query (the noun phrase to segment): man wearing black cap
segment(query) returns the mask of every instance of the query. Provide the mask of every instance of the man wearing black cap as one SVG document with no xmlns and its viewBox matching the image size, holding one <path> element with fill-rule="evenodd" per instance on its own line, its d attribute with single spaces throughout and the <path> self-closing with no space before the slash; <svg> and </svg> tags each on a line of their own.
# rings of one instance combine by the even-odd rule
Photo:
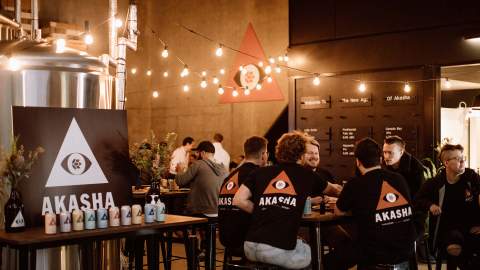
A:
<svg viewBox="0 0 480 270">
<path fill-rule="evenodd" d="M 208 141 L 202 141 L 197 148 L 192 149 L 193 151 L 197 151 L 199 155 L 199 160 L 193 162 L 184 173 L 177 174 L 175 178 L 176 183 L 180 186 L 185 186 L 190 184 L 191 191 L 187 199 L 187 213 L 195 215 L 204 215 L 208 217 L 216 217 L 218 214 L 218 200 L 220 187 L 227 173 L 223 165 L 216 163 L 213 158 L 215 151 L 215 149 L 212 143 Z"/>
</svg>

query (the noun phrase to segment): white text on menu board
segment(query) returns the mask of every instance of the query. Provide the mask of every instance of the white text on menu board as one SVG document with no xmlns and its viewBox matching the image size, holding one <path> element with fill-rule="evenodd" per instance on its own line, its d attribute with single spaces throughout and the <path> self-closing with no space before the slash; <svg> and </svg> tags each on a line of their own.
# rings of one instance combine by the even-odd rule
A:
<svg viewBox="0 0 480 270">
<path fill-rule="evenodd" d="M 357 129 L 358 128 L 342 128 L 342 140 L 355 140 Z"/>
<path fill-rule="evenodd" d="M 395 132 L 398 131 L 396 132 L 401 132 L 403 129 L 403 127 L 398 127 L 398 126 L 396 127 L 385 127 L 385 135 L 391 135 Z"/>
<path fill-rule="evenodd" d="M 412 96 L 408 95 L 404 95 L 400 96 L 394 95 L 396 96 L 386 96 L 385 99 L 387 101 L 410 101 L 412 98 Z"/>
<path fill-rule="evenodd" d="M 354 144 L 343 144 L 342 147 L 342 156 L 354 156 L 354 152 L 353 150 L 355 146 Z"/>
<path fill-rule="evenodd" d="M 344 103 L 369 103 L 369 98 L 363 97 L 365 98 L 341 98 L 341 102 Z"/>
</svg>

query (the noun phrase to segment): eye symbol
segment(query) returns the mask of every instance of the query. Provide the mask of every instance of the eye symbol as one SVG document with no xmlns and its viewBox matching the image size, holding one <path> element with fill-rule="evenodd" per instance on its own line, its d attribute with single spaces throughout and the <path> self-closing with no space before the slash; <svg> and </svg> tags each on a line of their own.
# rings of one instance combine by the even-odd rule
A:
<svg viewBox="0 0 480 270">
<path fill-rule="evenodd" d="M 289 186 L 287 182 L 286 184 L 286 182 L 282 180 L 279 180 L 275 182 L 274 181 L 273 185 L 277 190 L 281 190 Z"/>
<path fill-rule="evenodd" d="M 386 201 L 390 202 L 391 203 L 395 202 L 396 200 L 397 202 L 398 197 L 399 196 L 393 193 L 387 193 L 384 197 L 383 199 Z"/>
<path fill-rule="evenodd" d="M 62 162 L 62 168 L 67 172 L 73 175 L 80 175 L 85 173 L 90 167 L 92 163 L 91 162 L 85 155 L 78 153 L 72 153 L 68 155 L 67 155 Z"/>
<path fill-rule="evenodd" d="M 229 182 L 226 187 L 226 189 L 230 191 L 231 190 L 235 187 L 235 183 L 233 182 Z"/>
</svg>

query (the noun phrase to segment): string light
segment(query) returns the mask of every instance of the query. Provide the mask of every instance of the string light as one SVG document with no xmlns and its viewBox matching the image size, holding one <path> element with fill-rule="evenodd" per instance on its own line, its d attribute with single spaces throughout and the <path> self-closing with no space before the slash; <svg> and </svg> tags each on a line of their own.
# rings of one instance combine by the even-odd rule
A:
<svg viewBox="0 0 480 270">
<path fill-rule="evenodd" d="M 219 91 L 217 91 L 219 95 L 223 95 L 224 94 L 224 90 L 220 84 L 218 90 Z"/>
<path fill-rule="evenodd" d="M 275 68 L 276 73 L 281 73 L 281 68 L 278 66 L 276 67 Z"/>
<path fill-rule="evenodd" d="M 163 73 L 163 77 L 168 77 L 169 75 L 168 71 L 164 71 Z"/>
<path fill-rule="evenodd" d="M 93 44 L 94 40 L 92 35 L 90 34 L 86 34 L 84 38 L 84 41 L 86 45 L 89 45 Z"/>
<path fill-rule="evenodd" d="M 272 57 L 270 57 L 269 60 L 270 63 L 273 64 L 275 63 L 275 59 Z"/>
<path fill-rule="evenodd" d="M 289 60 L 289 58 L 287 54 L 285 54 L 283 58 L 284 60 L 284 62 L 288 62 Z"/>
<path fill-rule="evenodd" d="M 153 91 L 152 95 L 154 99 L 155 98 L 158 98 L 159 94 L 158 91 Z"/>
<path fill-rule="evenodd" d="M 188 85 L 186 84 L 184 85 L 183 86 L 183 90 L 184 92 L 188 92 L 190 89 Z"/>
<path fill-rule="evenodd" d="M 151 76 L 152 75 L 152 71 L 151 70 L 147 70 L 146 74 L 147 76 Z"/>
<path fill-rule="evenodd" d="M 232 95 L 233 97 L 237 97 L 239 94 L 237 90 L 235 89 L 237 88 L 233 88 Z"/>
<path fill-rule="evenodd" d="M 208 74 L 207 73 L 206 71 L 202 71 L 201 73 L 202 77 L 204 77 Z"/>
<path fill-rule="evenodd" d="M 258 90 L 261 90 L 262 89 L 262 85 L 261 84 L 257 84 L 255 88 Z"/>
<path fill-rule="evenodd" d="M 267 76 L 267 82 L 270 83 L 273 81 L 272 77 L 271 76 Z"/>
<path fill-rule="evenodd" d="M 445 85 L 446 89 L 450 89 L 451 87 L 451 83 L 448 78 L 446 78 Z"/>
<path fill-rule="evenodd" d="M 181 77 L 185 77 L 189 75 L 189 70 L 187 65 L 185 65 L 180 75 Z"/>
<path fill-rule="evenodd" d="M 243 71 L 244 68 L 243 65 L 240 65 L 239 68 L 240 71 Z"/>
<path fill-rule="evenodd" d="M 65 51 L 66 43 L 65 39 L 61 38 L 56 40 L 56 53 L 63 53 Z"/>
<path fill-rule="evenodd" d="M 250 91 L 248 88 L 244 90 L 244 95 L 246 96 L 250 95 Z"/>
<path fill-rule="evenodd" d="M 265 71 L 266 74 L 270 74 L 272 70 L 270 65 L 266 66 L 264 71 Z"/>
<path fill-rule="evenodd" d="M 216 76 L 212 78 L 214 79 L 212 80 L 213 84 L 218 84 L 219 82 L 219 80 Z"/>
<path fill-rule="evenodd" d="M 221 44 L 220 43 L 218 47 L 215 52 L 215 53 L 217 57 L 221 57 L 223 54 L 223 49 Z"/>
<path fill-rule="evenodd" d="M 263 67 L 263 62 L 261 61 L 259 61 L 258 64 L 259 67 Z"/>
<path fill-rule="evenodd" d="M 11 71 L 18 71 L 21 67 L 21 62 L 16 59 L 12 57 L 10 57 L 7 64 L 7 69 Z"/>
<path fill-rule="evenodd" d="M 167 58 L 169 55 L 168 47 L 165 45 L 163 50 L 161 54 L 161 55 L 163 58 Z"/>
<path fill-rule="evenodd" d="M 363 93 L 364 92 L 366 91 L 366 86 L 364 82 L 361 82 L 358 87 L 358 90 Z"/>
<path fill-rule="evenodd" d="M 207 87 L 207 83 L 205 79 L 206 78 L 203 78 L 200 84 L 201 88 L 206 88 Z"/>
<path fill-rule="evenodd" d="M 118 18 L 116 18 L 115 21 L 115 27 L 118 28 L 122 27 L 122 20 L 121 20 Z"/>
<path fill-rule="evenodd" d="M 136 74 L 137 73 L 137 69 L 136 68 L 132 68 L 131 71 L 132 74 Z"/>
<path fill-rule="evenodd" d="M 279 62 L 283 62 L 284 59 L 283 56 L 278 56 L 278 60 Z"/>
<path fill-rule="evenodd" d="M 404 88 L 404 92 L 409 93 L 411 90 L 411 88 L 408 82 L 405 82 Z"/>
<path fill-rule="evenodd" d="M 318 74 L 316 74 L 312 82 L 313 82 L 314 85 L 317 86 L 320 84 L 320 79 Z"/>
<path fill-rule="evenodd" d="M 224 75 L 225 73 L 225 69 L 221 68 L 223 69 L 220 69 L 220 74 Z"/>
</svg>

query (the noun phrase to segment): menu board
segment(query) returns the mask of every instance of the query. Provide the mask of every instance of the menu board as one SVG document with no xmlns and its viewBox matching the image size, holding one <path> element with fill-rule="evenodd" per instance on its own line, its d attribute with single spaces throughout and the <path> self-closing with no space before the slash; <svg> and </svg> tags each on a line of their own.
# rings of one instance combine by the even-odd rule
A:
<svg viewBox="0 0 480 270">
<path fill-rule="evenodd" d="M 326 127 L 328 128 L 305 128 L 303 131 L 315 137 L 317 140 L 321 141 L 325 141 L 331 140 L 331 135 L 332 135 L 331 131 L 331 127 Z"/>
<path fill-rule="evenodd" d="M 371 95 L 369 96 L 346 96 L 342 97 L 338 100 L 341 105 L 341 107 L 357 107 L 372 106 L 372 97 Z"/>
<path fill-rule="evenodd" d="M 343 156 L 354 156 L 354 152 L 355 144 L 353 143 L 345 143 L 340 146 L 342 147 L 341 154 Z"/>
<path fill-rule="evenodd" d="M 402 94 L 400 95 L 388 95 L 384 96 L 384 105 L 388 106 L 389 105 L 400 105 L 409 104 L 407 105 L 417 104 L 417 97 L 416 95 Z"/>
<path fill-rule="evenodd" d="M 330 142 L 320 142 L 320 148 L 319 155 L 322 156 L 327 157 L 331 156 L 332 150 L 333 152 L 332 146 Z"/>
<path fill-rule="evenodd" d="M 355 141 L 365 137 L 371 137 L 372 135 L 372 127 L 344 127 L 342 128 L 341 128 L 339 133 L 340 135 L 340 140 L 343 141 Z"/>
<path fill-rule="evenodd" d="M 409 140 L 416 141 L 417 139 L 417 127 L 408 125 L 401 126 L 399 125 L 394 125 L 396 126 L 391 126 L 385 127 L 384 132 L 385 137 L 394 136 L 394 135 L 399 136 L 405 140 Z"/>
<path fill-rule="evenodd" d="M 308 96 L 304 97 L 301 97 L 300 102 L 300 108 L 305 110 L 306 109 L 323 109 L 330 108 L 331 106 L 331 96 Z"/>
</svg>

